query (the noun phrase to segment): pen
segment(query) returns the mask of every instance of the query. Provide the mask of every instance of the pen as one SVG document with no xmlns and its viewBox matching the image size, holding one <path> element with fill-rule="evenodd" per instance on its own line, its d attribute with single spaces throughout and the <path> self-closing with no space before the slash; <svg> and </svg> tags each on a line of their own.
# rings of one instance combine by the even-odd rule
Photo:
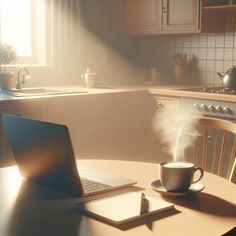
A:
<svg viewBox="0 0 236 236">
<path fill-rule="evenodd" d="M 148 200 L 143 192 L 141 195 L 141 202 L 140 211 L 140 215 L 144 214 L 148 212 Z"/>
</svg>

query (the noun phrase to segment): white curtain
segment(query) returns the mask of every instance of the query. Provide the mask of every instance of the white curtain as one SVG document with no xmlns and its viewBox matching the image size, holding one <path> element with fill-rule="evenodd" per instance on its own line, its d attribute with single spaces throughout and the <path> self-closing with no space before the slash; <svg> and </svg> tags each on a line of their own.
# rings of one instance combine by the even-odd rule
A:
<svg viewBox="0 0 236 236">
<path fill-rule="evenodd" d="M 50 31 L 51 43 L 51 60 L 53 67 L 54 71 L 58 72 L 58 76 L 63 77 L 63 78 L 69 74 L 73 73 L 74 68 L 74 64 L 76 56 L 76 27 L 75 18 L 77 10 L 77 5 L 76 0 L 50 0 L 50 6 L 48 6 L 48 13 L 50 16 L 51 27 L 49 27 L 51 32 Z"/>
</svg>

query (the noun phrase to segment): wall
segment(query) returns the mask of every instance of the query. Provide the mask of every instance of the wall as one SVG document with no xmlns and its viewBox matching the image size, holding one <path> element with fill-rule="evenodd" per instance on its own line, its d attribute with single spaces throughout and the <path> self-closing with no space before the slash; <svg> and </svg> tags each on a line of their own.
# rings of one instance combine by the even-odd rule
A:
<svg viewBox="0 0 236 236">
<path fill-rule="evenodd" d="M 146 76 L 146 70 L 143 70 L 142 66 L 144 58 L 140 57 L 138 53 L 140 50 L 140 38 L 127 36 L 118 32 L 116 21 L 116 1 L 106 0 L 102 0 L 98 1 L 94 0 L 80 0 L 78 5 L 77 16 L 75 25 L 77 29 L 77 40 L 76 44 L 77 48 L 77 55 L 76 66 L 81 74 L 88 67 L 99 74 L 99 79 L 98 83 L 101 85 L 122 85 L 127 84 L 131 85 L 145 82 Z"/>
<path fill-rule="evenodd" d="M 223 73 L 236 64 L 236 42 L 235 38 L 236 32 L 236 22 L 234 13 L 228 12 L 225 18 L 225 33 L 217 34 L 192 34 L 182 35 L 184 34 L 162 36 L 158 35 L 154 36 L 130 36 L 118 32 L 115 11 L 115 1 L 104 0 L 100 1 L 88 0 L 86 1 L 80 0 L 80 21 L 82 24 L 79 34 L 81 48 L 77 51 L 82 51 L 83 59 L 79 64 L 84 68 L 89 64 L 97 71 L 99 71 L 102 77 L 101 82 L 113 84 L 126 84 L 143 83 L 150 79 L 150 68 L 157 67 L 159 70 L 158 84 L 176 84 L 174 73 L 174 63 L 173 56 L 177 54 L 187 54 L 187 62 L 190 69 L 186 84 L 217 86 L 221 86 L 221 81 L 217 72 Z M 93 57 L 99 58 L 96 62 Z"/>
<path fill-rule="evenodd" d="M 86 70 L 86 68 L 90 68 L 92 72 L 98 72 L 98 86 L 110 86 L 142 83 L 146 77 L 146 72 L 139 64 L 140 59 L 137 55 L 140 39 L 127 36 L 121 34 L 116 30 L 115 17 L 116 8 L 115 7 L 115 0 L 102 0 L 98 1 L 94 0 L 49 0 L 47 6 L 52 7 L 51 16 L 51 21 L 46 25 L 50 25 L 50 36 L 48 44 L 48 49 L 47 68 L 30 67 L 30 71 L 32 75 L 32 80 L 28 81 L 26 86 L 80 85 L 84 85 L 81 76 Z"/>
<path fill-rule="evenodd" d="M 99 76 L 98 85 L 103 86 L 108 86 L 136 84 L 144 81 L 147 75 L 145 70 L 140 66 L 140 62 L 144 58 L 137 56 L 140 49 L 139 39 L 123 35 L 118 32 L 115 21 L 115 17 L 116 10 L 115 6 L 116 0 L 45 0 L 47 11 L 47 17 L 46 29 L 47 33 L 46 40 L 46 58 L 41 65 L 27 65 L 31 75 L 32 79 L 26 82 L 25 87 L 38 86 L 83 85 L 81 75 L 85 72 L 86 68 L 91 68 L 92 72 L 97 72 Z M 17 76 L 17 71 L 19 66 L 11 65 L 8 70 L 15 73 L 15 81 Z"/>
<path fill-rule="evenodd" d="M 99 74 L 98 85 L 102 86 L 133 85 L 146 82 L 150 77 L 149 72 L 150 67 L 158 67 L 162 73 L 164 78 L 162 82 L 169 84 L 175 84 L 174 75 L 173 73 L 174 69 L 173 55 L 179 53 L 186 54 L 189 61 L 196 56 L 196 62 L 194 74 L 197 78 L 196 84 L 219 85 L 221 82 L 218 77 L 217 72 L 224 72 L 235 64 L 236 60 L 235 19 L 234 13 L 227 13 L 226 24 L 226 32 L 222 34 L 171 35 L 167 36 L 129 36 L 118 32 L 116 10 L 116 4 L 117 0 L 71 0 L 66 1 L 56 0 L 48 0 L 47 3 L 53 5 L 53 13 L 51 17 L 52 22 L 48 23 L 51 36 L 47 50 L 48 54 L 47 65 L 43 67 L 29 67 L 33 79 L 27 82 L 25 86 L 83 85 L 81 76 L 88 67 L 94 72 Z"/>
<path fill-rule="evenodd" d="M 236 33 L 235 14 L 231 13 L 227 13 L 227 16 L 225 22 L 225 33 L 221 34 L 210 34 L 188 35 L 180 35 L 164 37 L 158 37 L 155 47 L 155 51 L 158 55 L 158 61 L 156 64 L 156 66 L 161 68 L 166 74 L 169 79 L 168 83 L 174 83 L 174 63 L 173 56 L 178 53 L 182 54 L 186 54 L 188 62 L 196 56 L 197 69 L 197 73 L 199 73 L 199 78 L 196 84 L 201 84 L 213 86 L 221 86 L 221 81 L 217 72 L 225 72 L 234 65 L 236 65 Z M 193 78 L 191 76 L 187 79 L 191 80 Z"/>
</svg>

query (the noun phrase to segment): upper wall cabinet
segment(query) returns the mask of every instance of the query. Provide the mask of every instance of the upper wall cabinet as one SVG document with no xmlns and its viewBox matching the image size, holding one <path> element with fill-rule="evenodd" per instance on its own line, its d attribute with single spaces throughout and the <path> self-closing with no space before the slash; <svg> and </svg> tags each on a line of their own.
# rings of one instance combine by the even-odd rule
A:
<svg viewBox="0 0 236 236">
<path fill-rule="evenodd" d="M 162 30 L 162 0 L 118 0 L 118 13 L 119 27 L 122 32 L 132 33 L 137 34 L 141 34 L 158 32 Z"/>
<path fill-rule="evenodd" d="M 179 32 L 183 32 L 192 31 L 196 32 L 196 30 L 199 30 L 199 1 L 197 0 L 163 0 L 163 8 L 162 13 L 163 25 L 162 30 L 172 32 L 170 31 Z"/>
<path fill-rule="evenodd" d="M 195 31 L 199 29 L 199 0 L 119 0 L 118 11 L 119 27 L 121 31 L 133 34 L 158 34 L 170 32 L 175 32 L 191 31 Z"/>
<path fill-rule="evenodd" d="M 202 0 L 118 0 L 118 17 L 119 27 L 120 31 L 130 34 L 166 34 L 189 33 L 210 32 L 214 32 L 218 33 L 223 31 L 223 27 L 224 27 L 222 18 L 219 13 L 212 13 L 207 15 L 204 13 L 202 14 Z"/>
</svg>

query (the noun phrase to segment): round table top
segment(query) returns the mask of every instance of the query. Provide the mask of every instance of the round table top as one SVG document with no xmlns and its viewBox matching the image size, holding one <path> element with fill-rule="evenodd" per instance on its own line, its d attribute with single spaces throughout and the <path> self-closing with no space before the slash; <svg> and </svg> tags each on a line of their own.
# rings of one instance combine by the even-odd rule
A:
<svg viewBox="0 0 236 236">
<path fill-rule="evenodd" d="M 165 196 L 151 189 L 149 185 L 152 181 L 157 180 L 159 176 L 158 164 L 154 163 L 136 162 L 132 161 L 90 160 L 79 160 L 77 166 L 86 166 L 91 167 L 117 175 L 133 179 L 137 181 L 137 189 L 152 197 L 174 203 L 176 210 L 174 214 L 161 215 L 136 226 L 133 222 L 125 227 L 115 227 L 81 215 L 78 212 L 72 211 L 74 204 L 78 202 L 79 198 L 69 198 L 62 194 L 42 186 L 23 180 L 20 176 L 17 167 L 0 168 L 0 175 L 1 186 L 0 193 L 0 235 L 9 236 L 55 235 L 60 236 L 101 236 L 110 235 L 114 236 L 131 235 L 135 236 L 140 235 L 161 235 L 166 236 L 171 235 L 206 235 L 210 236 L 221 235 L 236 226 L 236 185 L 218 176 L 206 172 L 201 182 L 205 187 L 203 191 L 195 194 L 179 197 Z"/>
</svg>

